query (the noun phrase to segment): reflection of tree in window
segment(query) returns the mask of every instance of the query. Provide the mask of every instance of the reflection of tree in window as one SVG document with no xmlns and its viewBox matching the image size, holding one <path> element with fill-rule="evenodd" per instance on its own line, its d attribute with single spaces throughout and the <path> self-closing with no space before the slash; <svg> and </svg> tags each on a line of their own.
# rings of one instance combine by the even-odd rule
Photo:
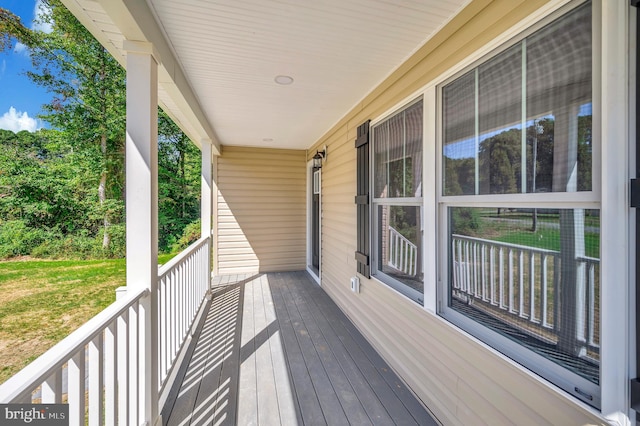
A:
<svg viewBox="0 0 640 426">
<path fill-rule="evenodd" d="M 535 177 L 535 184 L 532 177 L 534 172 L 533 161 L 533 155 L 528 155 L 527 160 L 527 188 L 533 188 L 535 185 L 535 192 L 552 192 L 554 137 L 554 122 L 553 117 L 546 117 L 538 120 L 534 120 L 534 124 L 527 128 L 527 149 L 533 153 L 535 145 L 536 154 Z"/>
<path fill-rule="evenodd" d="M 578 116 L 578 191 L 589 191 L 592 187 L 592 115 L 586 116 Z"/>
<path fill-rule="evenodd" d="M 417 208 L 410 208 L 399 206 L 391 206 L 391 214 L 390 223 L 393 228 L 414 244 L 418 244 L 416 223 L 418 222 L 416 216 L 417 212 Z"/>
<path fill-rule="evenodd" d="M 535 145 L 537 147 L 536 158 L 535 192 L 551 192 L 554 174 L 553 168 L 554 164 L 554 128 L 555 121 L 553 116 L 548 116 L 534 121 L 535 125 L 531 125 L 527 129 L 527 187 L 533 192 L 534 183 L 532 179 L 533 171 L 533 157 L 532 153 Z M 578 116 L 577 142 L 577 171 L 578 191 L 590 191 L 592 187 L 592 115 Z"/>
<path fill-rule="evenodd" d="M 474 171 L 475 163 L 473 158 L 462 158 L 460 159 L 445 157 L 445 195 L 453 195 L 474 194 Z"/>
<path fill-rule="evenodd" d="M 515 193 L 520 185 L 520 149 L 521 131 L 518 129 L 510 129 L 484 140 L 480 145 L 479 155 L 480 163 L 480 183 L 481 193 L 502 194 L 511 193 Z"/>
<path fill-rule="evenodd" d="M 510 129 L 484 139 L 480 144 L 479 151 L 480 168 L 479 166 L 480 194 L 504 194 L 520 192 L 521 182 L 521 133 L 519 129 Z M 527 161 L 527 192 L 552 192 L 554 173 L 554 117 L 552 115 L 528 122 L 526 155 Z M 590 191 L 592 187 L 592 115 L 578 116 L 577 142 L 577 191 Z M 446 195 L 472 194 L 474 190 L 474 170 L 475 164 L 473 158 L 457 158 L 444 157 L 445 177 L 444 187 Z M 533 168 L 534 157 L 536 164 Z M 533 177 L 535 169 L 535 182 Z"/>
<path fill-rule="evenodd" d="M 405 157 L 405 158 L 389 162 L 388 166 L 389 180 L 389 192 L 387 196 L 390 198 L 411 197 L 413 196 L 413 176 L 412 157 Z"/>
</svg>

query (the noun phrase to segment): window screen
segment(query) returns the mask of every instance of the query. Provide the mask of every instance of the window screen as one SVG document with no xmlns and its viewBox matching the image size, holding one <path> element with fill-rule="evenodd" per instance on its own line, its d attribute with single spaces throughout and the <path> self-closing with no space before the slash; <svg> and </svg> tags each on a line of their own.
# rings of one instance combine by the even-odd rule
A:
<svg viewBox="0 0 640 426">
<path fill-rule="evenodd" d="M 591 191 L 592 186 L 592 148 L 591 129 L 592 107 L 592 71 L 591 12 L 590 5 L 585 5 L 498 54 L 442 88 L 443 120 L 443 195 L 494 194 Z"/>
<path fill-rule="evenodd" d="M 375 236 L 375 275 L 381 280 L 419 303 L 423 303 L 422 238 L 422 177 L 423 105 L 421 101 L 411 105 L 395 115 L 373 127 L 373 155 L 374 211 L 373 232 Z"/>
</svg>

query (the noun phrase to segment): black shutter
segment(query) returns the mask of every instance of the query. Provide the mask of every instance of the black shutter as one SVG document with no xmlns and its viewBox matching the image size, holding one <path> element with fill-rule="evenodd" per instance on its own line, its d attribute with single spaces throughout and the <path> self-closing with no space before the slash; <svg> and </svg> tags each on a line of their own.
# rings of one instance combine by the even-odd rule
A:
<svg viewBox="0 0 640 426">
<path fill-rule="evenodd" d="M 370 213 L 369 176 L 369 126 L 370 120 L 368 120 L 357 128 L 357 138 L 355 142 L 355 147 L 357 151 L 357 188 L 355 202 L 357 205 L 357 250 L 355 253 L 355 258 L 357 262 L 357 272 L 368 278 L 370 277 Z"/>
</svg>

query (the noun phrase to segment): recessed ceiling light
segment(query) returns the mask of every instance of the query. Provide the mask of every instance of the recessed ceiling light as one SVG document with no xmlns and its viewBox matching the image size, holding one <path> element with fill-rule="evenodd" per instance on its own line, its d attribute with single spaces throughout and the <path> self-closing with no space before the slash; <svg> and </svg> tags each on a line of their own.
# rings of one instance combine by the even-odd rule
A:
<svg viewBox="0 0 640 426">
<path fill-rule="evenodd" d="M 288 85 L 292 84 L 294 80 L 291 76 L 283 75 L 279 75 L 275 77 L 274 80 L 277 84 L 284 85 Z"/>
</svg>

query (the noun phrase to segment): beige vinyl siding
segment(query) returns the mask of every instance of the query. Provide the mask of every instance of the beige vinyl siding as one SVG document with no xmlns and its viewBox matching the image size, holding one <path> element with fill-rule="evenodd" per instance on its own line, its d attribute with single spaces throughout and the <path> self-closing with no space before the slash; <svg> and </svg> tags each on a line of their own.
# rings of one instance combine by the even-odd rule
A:
<svg viewBox="0 0 640 426">
<path fill-rule="evenodd" d="M 478 0 L 470 3 L 465 9 L 373 91 L 307 151 L 307 160 L 322 146 L 327 145 L 328 158 L 322 170 L 322 286 L 416 394 L 444 425 L 497 425 L 501 424 L 536 425 L 548 424 L 561 425 L 605 424 L 594 411 L 436 315 L 424 309 L 380 282 L 361 278 L 361 293 L 355 294 L 350 291 L 350 278 L 356 275 L 356 207 L 354 201 L 356 186 L 356 151 L 354 147 L 357 126 L 367 119 L 376 119 L 442 74 L 545 4 L 542 0 Z M 434 188 L 425 188 L 424 197 L 433 196 Z M 436 237 L 426 234 L 425 239 Z M 424 123 L 432 127 L 436 123 Z"/>
<path fill-rule="evenodd" d="M 224 146 L 216 165 L 217 207 L 215 228 L 217 232 L 214 265 L 215 272 L 219 274 L 300 270 L 305 268 L 306 232 L 306 163 L 304 151 L 234 147 Z"/>
</svg>

